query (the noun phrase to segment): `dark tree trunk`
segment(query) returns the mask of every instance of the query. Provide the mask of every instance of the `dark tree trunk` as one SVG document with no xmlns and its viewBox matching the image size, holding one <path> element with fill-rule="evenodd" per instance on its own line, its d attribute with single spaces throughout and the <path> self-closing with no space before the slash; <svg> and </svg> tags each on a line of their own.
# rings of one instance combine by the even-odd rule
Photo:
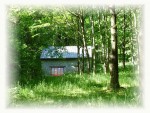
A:
<svg viewBox="0 0 150 113">
<path fill-rule="evenodd" d="M 116 18 L 115 7 L 110 7 L 111 19 L 111 48 L 110 61 L 109 65 L 110 71 L 110 77 L 111 75 L 110 84 L 110 88 L 114 90 L 119 88 L 120 87 L 119 82 L 118 66 L 118 55 L 117 40 L 117 33 Z"/>
<path fill-rule="evenodd" d="M 79 35 L 80 31 L 80 22 L 79 18 L 77 18 L 78 28 L 77 30 L 78 34 L 77 44 L 78 46 L 77 45 L 78 53 L 78 74 L 82 75 L 81 74 L 81 66 L 80 63 L 81 65 L 80 59 L 81 55 L 80 57 L 80 40 L 79 42 L 80 38 L 80 33 Z"/>
<path fill-rule="evenodd" d="M 126 34 L 125 36 L 126 31 L 125 33 L 126 29 L 126 27 L 125 20 L 126 20 L 125 9 L 124 10 L 124 30 L 123 43 L 122 54 L 122 58 L 123 68 L 125 68 L 125 48 L 126 44 L 125 40 L 126 36 L 125 38 Z"/>
</svg>

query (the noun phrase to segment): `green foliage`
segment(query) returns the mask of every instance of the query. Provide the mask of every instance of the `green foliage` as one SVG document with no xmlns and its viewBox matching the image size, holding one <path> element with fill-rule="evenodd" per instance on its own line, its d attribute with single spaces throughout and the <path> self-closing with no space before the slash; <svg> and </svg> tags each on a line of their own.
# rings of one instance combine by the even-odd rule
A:
<svg viewBox="0 0 150 113">
<path fill-rule="evenodd" d="M 97 106 L 108 106 L 106 105 L 113 106 L 137 106 L 141 104 L 141 96 L 139 90 L 139 78 L 132 69 L 132 65 L 127 67 L 124 72 L 120 67 L 120 79 L 122 88 L 119 89 L 121 90 L 116 91 L 112 91 L 108 89 L 109 82 L 109 78 L 108 74 L 106 75 L 99 73 L 94 76 L 86 74 L 83 75 L 69 74 L 57 77 L 52 76 L 44 77 L 41 79 L 37 79 L 33 81 L 31 81 L 27 84 L 22 85 L 18 84 L 15 88 L 10 89 L 10 92 L 12 100 L 10 103 L 10 106 L 23 106 L 27 104 L 28 105 L 60 106 L 76 106 L 80 105 Z"/>
<path fill-rule="evenodd" d="M 92 10 L 88 7 L 79 7 L 78 9 L 54 7 L 45 9 L 44 8 L 18 7 L 10 7 L 8 14 L 8 21 L 10 24 L 8 25 L 9 31 L 9 41 L 10 47 L 13 51 L 12 56 L 8 56 L 12 67 L 14 67 L 13 72 L 10 76 L 14 76 L 18 72 L 17 80 L 17 84 L 15 88 L 11 88 L 10 92 L 12 99 L 10 104 L 15 106 L 26 103 L 28 104 L 32 102 L 37 104 L 46 105 L 66 105 L 68 106 L 76 104 L 77 105 L 79 104 L 100 106 L 108 104 L 115 105 L 137 105 L 141 104 L 141 96 L 139 92 L 139 82 L 137 74 L 135 74 L 135 67 L 129 66 L 124 69 L 119 67 L 120 83 L 123 88 L 116 92 L 106 89 L 109 85 L 110 79 L 109 75 L 102 73 L 104 69 L 104 63 L 109 62 L 110 34 L 110 18 L 111 16 L 108 8 L 91 8 Z M 96 50 L 96 75 L 94 76 L 86 74 L 81 75 L 81 76 L 73 74 L 56 77 L 46 77 L 42 76 L 41 64 L 40 59 L 40 55 L 43 48 L 50 46 L 58 46 L 77 45 L 78 40 L 81 47 L 82 45 L 82 39 L 81 26 L 76 15 L 80 15 L 82 9 L 83 13 L 85 31 L 86 45 L 92 45 L 91 22 L 90 18 L 93 14 L 94 26 L 94 34 Z M 135 23 L 140 23 L 140 8 L 131 8 L 125 8 L 126 21 L 125 19 L 126 26 L 124 26 L 124 9 L 120 8 L 117 8 L 117 30 L 118 42 L 119 62 L 123 61 L 122 57 L 123 39 L 124 33 L 123 29 L 126 28 L 125 35 L 125 47 L 126 61 L 133 62 L 133 66 L 138 60 L 138 44 L 137 39 L 140 25 L 138 24 L 136 27 Z M 78 25 L 79 27 L 79 33 L 78 30 Z"/>
</svg>

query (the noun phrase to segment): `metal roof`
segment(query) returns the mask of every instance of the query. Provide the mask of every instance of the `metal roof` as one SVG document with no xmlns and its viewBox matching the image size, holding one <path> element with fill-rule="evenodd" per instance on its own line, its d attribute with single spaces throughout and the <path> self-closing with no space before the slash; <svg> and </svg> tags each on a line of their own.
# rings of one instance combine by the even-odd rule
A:
<svg viewBox="0 0 150 113">
<path fill-rule="evenodd" d="M 78 58 L 78 53 L 77 55 L 78 51 L 77 53 L 78 49 L 77 51 L 77 46 L 58 46 L 60 47 L 56 46 L 50 46 L 47 48 L 43 49 L 40 57 L 42 59 L 50 59 L 65 58 Z M 89 56 L 92 57 L 92 46 L 88 46 L 87 49 L 88 47 Z M 82 57 L 82 48 L 80 48 L 80 57 Z M 85 53 L 84 51 L 84 55 L 86 58 L 86 51 Z M 85 49 L 83 50 L 85 51 Z"/>
</svg>

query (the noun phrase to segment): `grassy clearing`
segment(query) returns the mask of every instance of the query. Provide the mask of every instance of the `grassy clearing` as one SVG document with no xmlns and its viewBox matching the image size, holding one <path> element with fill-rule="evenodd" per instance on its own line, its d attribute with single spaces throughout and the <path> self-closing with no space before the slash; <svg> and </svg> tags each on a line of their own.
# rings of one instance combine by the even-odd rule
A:
<svg viewBox="0 0 150 113">
<path fill-rule="evenodd" d="M 108 105 L 117 106 L 137 106 L 141 105 L 141 95 L 139 89 L 139 78 L 132 69 L 132 67 L 127 67 L 124 72 L 120 67 L 120 85 L 124 88 L 122 88 L 118 91 L 114 91 L 108 90 L 109 82 L 110 79 L 109 74 L 105 75 L 100 73 L 94 76 L 86 74 L 80 76 L 80 75 L 73 74 L 75 75 L 68 74 L 63 76 L 55 77 L 50 76 L 48 77 L 44 77 L 40 80 L 32 81 L 24 85 L 17 84 L 16 87 L 10 89 L 11 100 L 9 104 L 11 106 L 35 105 L 44 106 L 48 105 L 49 106 L 73 106 L 77 105 L 99 106 L 104 106 Z"/>
</svg>

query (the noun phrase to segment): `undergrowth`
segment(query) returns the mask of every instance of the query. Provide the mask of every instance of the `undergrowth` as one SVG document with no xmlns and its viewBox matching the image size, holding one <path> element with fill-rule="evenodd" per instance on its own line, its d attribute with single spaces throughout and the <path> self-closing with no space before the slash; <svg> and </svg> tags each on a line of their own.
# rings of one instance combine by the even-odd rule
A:
<svg viewBox="0 0 150 113">
<path fill-rule="evenodd" d="M 39 106 L 76 106 L 74 105 L 81 106 L 79 105 L 86 106 L 137 106 L 141 105 L 141 96 L 139 77 L 132 68 L 133 67 L 127 67 L 124 71 L 121 67 L 119 73 L 120 78 L 119 79 L 121 87 L 119 91 L 113 91 L 108 89 L 110 78 L 109 74 L 98 73 L 94 76 L 89 74 L 80 75 L 74 74 L 68 74 L 61 76 L 57 77 L 51 76 L 44 76 L 40 79 L 36 80 L 32 80 L 25 84 L 20 84 L 22 83 L 17 82 L 15 87 L 9 89 L 10 99 L 9 106 L 30 106 L 28 105 L 34 106 L 32 105 Z"/>
</svg>

